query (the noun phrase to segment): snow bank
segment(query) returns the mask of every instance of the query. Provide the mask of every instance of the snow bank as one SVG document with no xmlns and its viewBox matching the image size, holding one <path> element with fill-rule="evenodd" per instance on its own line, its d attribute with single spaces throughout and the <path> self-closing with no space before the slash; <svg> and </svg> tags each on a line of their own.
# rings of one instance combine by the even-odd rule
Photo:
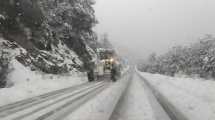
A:
<svg viewBox="0 0 215 120">
<path fill-rule="evenodd" d="M 140 74 L 158 91 L 176 108 L 189 120 L 214 120 L 215 118 L 215 81 L 206 80 L 200 79 L 172 77 L 165 76 L 157 74 L 142 73 L 138 73 Z"/>
<path fill-rule="evenodd" d="M 75 75 L 74 73 L 70 73 L 63 75 L 58 75 L 46 74 L 39 72 L 34 72 L 29 69 L 21 64 L 17 61 L 16 60 L 12 60 L 11 64 L 13 68 L 13 71 L 9 74 L 8 79 L 9 83 L 14 85 L 12 86 L 13 87 L 0 89 L 0 106 L 14 102 L 28 98 L 39 95 L 56 90 L 62 89 L 65 88 L 87 82 L 87 78 L 83 77 L 80 77 L 80 74 Z"/>
<path fill-rule="evenodd" d="M 121 80 L 116 83 L 112 83 L 112 85 L 107 89 L 98 95 L 98 96 L 82 106 L 82 107 L 77 110 L 65 119 L 66 120 L 109 120 L 114 109 L 120 98 L 128 83 L 128 75 Z"/>
</svg>

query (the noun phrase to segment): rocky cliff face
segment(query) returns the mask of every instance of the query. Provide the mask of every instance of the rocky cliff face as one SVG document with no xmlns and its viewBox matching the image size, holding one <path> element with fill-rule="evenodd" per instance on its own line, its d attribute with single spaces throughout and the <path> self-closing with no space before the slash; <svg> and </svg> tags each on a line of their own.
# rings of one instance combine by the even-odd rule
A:
<svg viewBox="0 0 215 120">
<path fill-rule="evenodd" d="M 27 66 L 29 66 L 34 70 L 38 69 L 44 72 L 57 74 L 67 72 L 71 70 L 79 70 L 83 67 L 86 69 L 89 62 L 92 58 L 94 54 L 93 49 L 95 49 L 97 43 L 96 38 L 96 34 L 92 31 L 92 27 L 96 24 L 96 20 L 94 15 L 94 11 L 92 7 L 95 1 L 89 0 L 0 0 L 0 35 L 10 42 L 11 42 L 19 46 L 25 50 L 18 53 L 15 57 L 18 61 Z"/>
</svg>

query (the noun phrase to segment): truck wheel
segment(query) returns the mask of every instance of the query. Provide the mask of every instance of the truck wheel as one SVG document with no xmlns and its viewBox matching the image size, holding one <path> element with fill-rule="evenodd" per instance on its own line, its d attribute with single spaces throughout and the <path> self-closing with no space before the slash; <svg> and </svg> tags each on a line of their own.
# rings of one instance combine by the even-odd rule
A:
<svg viewBox="0 0 215 120">
<path fill-rule="evenodd" d="M 90 82 L 95 81 L 95 79 L 94 72 L 92 71 L 88 71 L 90 72 L 87 72 L 88 81 Z"/>
<path fill-rule="evenodd" d="M 114 82 L 116 82 L 116 76 L 115 75 L 111 75 L 111 80 Z"/>
</svg>

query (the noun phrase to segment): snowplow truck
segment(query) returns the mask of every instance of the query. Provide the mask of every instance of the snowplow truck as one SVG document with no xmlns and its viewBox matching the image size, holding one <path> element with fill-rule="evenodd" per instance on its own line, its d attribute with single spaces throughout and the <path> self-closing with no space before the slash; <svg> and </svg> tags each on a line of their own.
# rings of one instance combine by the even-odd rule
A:
<svg viewBox="0 0 215 120">
<path fill-rule="evenodd" d="M 94 78 L 96 80 L 108 79 L 109 77 L 112 81 L 116 81 L 119 76 L 120 70 L 118 66 L 119 63 L 115 54 L 114 50 L 110 49 L 106 49 L 100 48 L 101 49 L 97 49 L 97 54 L 98 58 L 95 62 L 95 66 L 93 71 L 91 71 L 91 75 L 87 75 L 91 77 L 91 79 Z"/>
</svg>

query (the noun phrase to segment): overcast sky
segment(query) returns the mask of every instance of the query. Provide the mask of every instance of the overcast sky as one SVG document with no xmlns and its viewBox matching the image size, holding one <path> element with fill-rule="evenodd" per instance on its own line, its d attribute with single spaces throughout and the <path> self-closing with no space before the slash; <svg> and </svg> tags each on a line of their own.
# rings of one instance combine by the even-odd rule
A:
<svg viewBox="0 0 215 120">
<path fill-rule="evenodd" d="M 135 55 L 136 58 L 143 58 L 147 56 L 153 52 L 162 53 L 168 50 L 171 46 L 187 44 L 193 41 L 196 41 L 197 39 L 205 34 L 215 34 L 215 0 L 96 0 L 97 2 L 95 6 L 96 14 L 99 23 L 95 29 L 99 33 L 108 33 L 112 42 L 124 53 L 131 55 Z"/>
</svg>

